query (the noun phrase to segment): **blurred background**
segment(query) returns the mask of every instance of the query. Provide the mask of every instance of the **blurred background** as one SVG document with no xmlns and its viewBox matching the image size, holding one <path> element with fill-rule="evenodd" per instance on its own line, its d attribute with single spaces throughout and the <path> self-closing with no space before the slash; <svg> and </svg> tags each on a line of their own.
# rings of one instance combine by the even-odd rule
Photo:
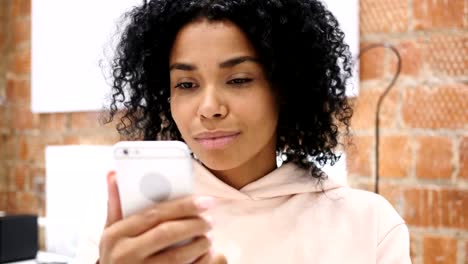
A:
<svg viewBox="0 0 468 264">
<path fill-rule="evenodd" d="M 408 223 L 411 234 L 411 253 L 414 264 L 443 263 L 468 264 L 468 0 L 360 0 L 359 5 L 360 48 L 364 48 L 372 44 L 385 42 L 394 45 L 402 56 L 402 70 L 398 81 L 384 101 L 381 112 L 380 149 L 380 193 L 389 200 Z M 112 125 L 100 126 L 98 120 L 99 112 L 80 112 L 45 114 L 36 114 L 31 111 L 31 0 L 0 0 L 0 210 L 13 214 L 30 213 L 45 217 L 45 147 L 49 145 L 69 145 L 73 144 L 110 145 L 120 140 Z M 360 60 L 360 94 L 353 99 L 355 106 L 355 114 L 352 121 L 353 143 L 347 150 L 348 183 L 353 187 L 373 191 L 375 170 L 375 112 L 378 98 L 392 78 L 396 69 L 396 58 L 390 50 L 378 47 L 365 53 Z"/>
</svg>

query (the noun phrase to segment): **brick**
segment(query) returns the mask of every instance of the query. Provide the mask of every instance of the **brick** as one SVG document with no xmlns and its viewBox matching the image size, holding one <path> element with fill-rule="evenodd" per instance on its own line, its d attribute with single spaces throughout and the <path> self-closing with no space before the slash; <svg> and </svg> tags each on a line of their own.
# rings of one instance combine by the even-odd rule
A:
<svg viewBox="0 0 468 264">
<path fill-rule="evenodd" d="M 11 183 L 15 184 L 13 189 L 17 191 L 24 191 L 29 189 L 29 184 L 30 170 L 28 166 L 24 164 L 18 164 L 14 165 L 11 171 Z"/>
<path fill-rule="evenodd" d="M 363 130 L 370 129 L 374 130 L 375 126 L 375 118 L 378 100 L 384 90 L 381 88 L 373 88 L 367 89 L 361 89 L 354 107 L 354 113 L 352 119 L 352 128 L 356 130 Z M 399 87 L 394 87 L 385 98 L 381 107 L 380 114 L 380 128 L 394 128 L 397 124 L 398 110 L 398 106 L 401 95 L 400 94 L 401 92 Z"/>
<path fill-rule="evenodd" d="M 423 263 L 428 264 L 455 264 L 457 261 L 457 240 L 451 237 L 441 236 L 432 236 L 428 235 L 424 237 L 423 242 L 424 253 L 423 258 Z"/>
<path fill-rule="evenodd" d="M 31 153 L 37 153 L 37 149 L 41 147 L 38 146 L 40 145 L 39 141 L 32 140 L 38 138 L 36 137 L 24 135 L 20 135 L 18 139 L 18 159 L 22 161 L 29 161 L 29 156 L 30 158 L 33 154 Z"/>
<path fill-rule="evenodd" d="M 71 129 L 87 129 L 96 128 L 100 126 L 99 121 L 100 113 L 98 112 L 75 112 L 70 114 L 70 125 Z"/>
<path fill-rule="evenodd" d="M 7 196 L 7 192 L 3 191 L 0 191 L 0 212 L 5 211 L 6 211 L 6 206 Z"/>
<path fill-rule="evenodd" d="M 464 24 L 464 11 L 466 7 L 466 0 L 452 0 L 448 1 L 444 0 L 414 0 L 413 3 L 414 29 L 420 30 L 429 29 L 454 28 L 463 28 Z"/>
<path fill-rule="evenodd" d="M 6 43 L 7 37 L 6 39 L 6 34 L 5 30 L 0 30 L 0 54 L 4 54 L 4 50 L 6 47 Z M 6 23 L 6 19 L 1 19 L 0 17 L 0 25 L 4 25 Z M 1 56 L 3 57 L 5 55 Z M 1 9 L 1 5 L 0 7 Z M 2 65 L 1 63 L 0 65 Z"/>
<path fill-rule="evenodd" d="M 468 136 L 466 136 L 462 138 L 462 139 L 459 146 L 459 164 L 459 177 L 463 179 L 468 180 Z"/>
<path fill-rule="evenodd" d="M 14 0 L 16 1 L 11 1 L 13 2 L 11 6 L 12 10 L 12 17 L 18 18 L 16 17 L 30 16 L 31 12 L 31 0 Z"/>
<path fill-rule="evenodd" d="M 1 131 L 5 129 L 9 128 L 9 125 L 7 125 L 7 117 L 8 119 L 7 109 L 5 105 L 6 104 L 0 104 L 0 131 Z"/>
<path fill-rule="evenodd" d="M 7 167 L 6 163 L 2 160 L 0 158 L 0 192 L 3 192 L 8 190 L 9 184 L 9 180 Z M 0 210 L 1 212 L 1 208 Z"/>
<path fill-rule="evenodd" d="M 38 114 L 33 114 L 30 109 L 28 104 L 26 105 L 22 104 L 20 105 L 15 105 L 11 107 L 11 128 L 19 130 L 27 130 L 34 129 L 38 128 L 38 123 L 39 119 Z"/>
<path fill-rule="evenodd" d="M 6 149 L 5 145 L 6 143 L 6 136 L 8 135 L 4 134 L 0 134 L 0 161 L 5 161 Z"/>
<path fill-rule="evenodd" d="M 16 207 L 17 205 L 16 211 L 17 213 L 26 214 L 38 214 L 39 209 L 39 201 L 38 197 L 34 194 L 30 192 L 17 192 L 17 202 Z"/>
<path fill-rule="evenodd" d="M 65 136 L 64 139 L 64 144 L 69 145 L 111 145 L 116 143 L 120 140 L 119 136 L 116 132 L 114 133 L 101 134 L 79 135 L 73 135 Z"/>
<path fill-rule="evenodd" d="M 424 57 L 429 67 L 429 75 L 437 77 L 447 77 L 458 76 L 463 77 L 468 75 L 468 33 L 461 34 L 445 33 L 431 35 L 424 46 Z"/>
<path fill-rule="evenodd" d="M 468 210 L 465 209 L 468 208 L 468 190 L 442 190 L 441 193 L 441 202 L 446 203 L 446 205 L 441 205 L 444 209 L 444 213 L 442 219 L 442 226 L 445 226 L 454 228 L 458 228 L 466 230 L 468 229 L 468 221 L 465 220 L 468 219 Z"/>
<path fill-rule="evenodd" d="M 29 76 L 31 72 L 31 53 L 30 49 L 21 49 L 13 53 L 12 60 L 12 66 L 11 71 L 15 74 L 20 75 Z"/>
<path fill-rule="evenodd" d="M 361 35 L 376 33 L 403 32 L 407 31 L 409 23 L 408 16 L 408 1 L 404 0 L 397 0 L 393 1 L 383 0 L 360 0 L 360 12 L 359 16 L 360 18 L 360 31 Z"/>
<path fill-rule="evenodd" d="M 373 137 L 367 136 L 354 136 L 352 140 L 352 144 L 349 148 L 347 152 L 347 166 L 348 172 L 350 176 L 354 175 L 361 176 L 369 176 L 373 175 L 372 168 L 371 156 L 373 153 Z"/>
<path fill-rule="evenodd" d="M 383 79 L 385 72 L 385 63 L 386 49 L 378 47 L 380 48 L 373 48 L 367 51 L 361 55 L 359 62 L 359 72 L 361 81 L 377 79 Z M 365 43 L 361 43 L 360 48 L 361 50 L 367 48 L 374 43 L 369 43 L 363 42 Z"/>
<path fill-rule="evenodd" d="M 412 261 L 412 263 L 417 263 L 417 259 L 420 254 L 421 256 L 421 251 L 422 243 L 420 238 L 412 233 L 410 232 L 410 254 Z"/>
<path fill-rule="evenodd" d="M 408 89 L 404 92 L 404 96 L 402 110 L 403 122 L 406 126 L 411 128 L 448 129 L 464 129 L 468 123 L 468 115 L 466 111 L 468 108 L 468 86 L 461 83 L 441 86 L 431 89 L 425 87 L 421 87 L 413 89 Z"/>
<path fill-rule="evenodd" d="M 468 211 L 464 209 L 468 207 L 468 190 L 464 189 L 445 188 L 430 186 L 432 187 L 414 187 L 410 186 L 406 187 L 397 185 L 381 184 L 380 189 L 380 194 L 386 198 L 390 202 L 409 225 L 414 227 L 435 228 L 453 228 L 468 229 Z"/>
<path fill-rule="evenodd" d="M 465 264 L 468 264 L 468 241 L 466 242 L 465 251 Z"/>
<path fill-rule="evenodd" d="M 452 163 L 452 156 L 453 158 L 452 147 L 453 144 L 450 138 L 444 137 L 421 137 L 417 139 L 418 149 L 416 159 L 416 175 L 420 178 L 435 179 L 439 178 L 450 179 L 454 170 Z"/>
<path fill-rule="evenodd" d="M 29 80 L 23 80 L 7 79 L 6 90 L 6 95 L 7 99 L 11 102 L 24 102 L 29 103 L 31 98 L 31 85 Z"/>
<path fill-rule="evenodd" d="M 397 177 L 399 178 L 408 176 L 410 171 L 412 156 L 409 137 L 404 136 L 385 136 L 380 139 L 379 175 L 383 177 Z"/>
<path fill-rule="evenodd" d="M 2 154 L 4 155 L 4 159 L 7 160 L 12 160 L 16 159 L 17 155 L 17 148 L 18 150 L 17 143 L 17 136 L 12 134 L 8 134 L 6 135 L 2 135 L 4 141 L 3 141 L 5 145 L 4 146 L 4 151 Z"/>
<path fill-rule="evenodd" d="M 24 18 L 20 19 L 16 19 L 14 23 L 13 40 L 14 45 L 17 46 L 28 44 L 31 40 L 31 22 L 30 18 Z"/>
<path fill-rule="evenodd" d="M 424 44 L 419 40 L 409 40 L 411 41 L 406 41 L 396 44 L 395 46 L 399 53 L 401 58 L 401 75 L 413 76 L 415 77 L 419 76 L 425 63 L 424 54 Z M 388 74 L 393 76 L 396 72 L 397 66 L 397 58 L 393 53 L 390 57 L 390 61 L 389 65 L 390 69 Z"/>
<path fill-rule="evenodd" d="M 436 228 L 446 227 L 447 228 L 453 228 L 468 229 L 468 211 L 464 209 L 468 207 L 468 190 L 443 188 L 426 188 L 406 187 L 408 188 L 389 186 L 382 186 L 382 194 L 386 197 L 390 197 L 389 200 L 396 208 L 409 225 L 417 227 Z"/>
<path fill-rule="evenodd" d="M 5 211 L 13 214 L 17 212 L 17 201 L 16 192 L 8 191 L 7 193 Z"/>
<path fill-rule="evenodd" d="M 63 138 L 59 135 L 53 136 L 55 135 L 39 136 L 29 136 L 23 135 L 19 137 L 19 160 L 26 161 L 37 164 L 44 164 L 45 158 L 45 150 L 46 146 L 51 145 L 63 145 Z"/>
<path fill-rule="evenodd" d="M 27 136 L 26 136 L 22 135 L 24 136 L 19 136 L 18 141 L 17 157 L 14 158 L 16 158 L 24 161 L 28 158 L 30 150 L 29 144 Z"/>
<path fill-rule="evenodd" d="M 52 114 L 41 114 L 40 117 L 40 127 L 41 131 L 48 132 L 54 132 L 61 133 L 66 131 L 67 130 L 68 120 L 69 114 L 65 113 L 54 113 Z"/>
<path fill-rule="evenodd" d="M 15 190 L 14 168 L 14 165 L 10 162 L 6 162 L 5 161 L 3 170 L 4 176 L 5 177 L 6 177 L 5 183 L 7 184 L 4 186 L 5 190 L 10 191 Z"/>
<path fill-rule="evenodd" d="M 9 8 L 11 1 L 0 1 L 0 19 L 3 19 L 10 10 L 11 12 L 10 6 Z"/>
</svg>

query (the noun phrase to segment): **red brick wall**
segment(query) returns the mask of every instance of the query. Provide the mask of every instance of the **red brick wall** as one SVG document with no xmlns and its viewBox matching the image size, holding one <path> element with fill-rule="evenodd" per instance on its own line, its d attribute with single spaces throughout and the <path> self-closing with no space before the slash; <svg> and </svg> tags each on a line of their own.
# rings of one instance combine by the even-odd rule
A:
<svg viewBox="0 0 468 264">
<path fill-rule="evenodd" d="M 381 192 L 407 221 L 410 227 L 413 263 L 445 263 L 468 264 L 468 129 L 468 31 L 467 0 L 360 0 L 360 26 L 361 46 L 386 41 L 396 46 L 403 57 L 402 75 L 384 103 L 381 115 L 382 120 L 380 173 L 381 177 Z M 96 113 L 34 114 L 30 113 L 30 0 L 0 0 L 0 96 L 6 96 L 6 102 L 0 105 L 0 209 L 16 213 L 25 212 L 44 214 L 44 146 L 51 144 L 110 144 L 117 141 L 118 137 L 111 126 L 99 127 Z M 372 189 L 374 169 L 374 115 L 377 98 L 392 77 L 396 60 L 388 50 L 376 49 L 363 56 L 361 63 L 361 92 L 356 101 L 356 113 L 353 121 L 354 145 L 349 148 L 348 168 L 350 173 L 349 181 L 355 188 Z"/>
<path fill-rule="evenodd" d="M 468 18 L 467 14 L 468 0 L 360 0 L 360 18 L 361 48 L 373 43 L 388 42 L 397 47 L 402 56 L 402 75 L 384 102 L 381 113 L 381 135 L 380 156 L 381 194 L 388 198 L 410 226 L 413 263 L 447 263 L 468 264 L 468 258 L 468 127 Z M 351 185 L 372 190 L 374 170 L 374 121 L 377 98 L 390 81 L 396 68 L 396 59 L 389 50 L 380 48 L 368 52 L 361 60 L 361 92 L 356 101 L 356 113 L 353 121 L 354 135 L 354 146 L 350 147 L 348 166 Z"/>
</svg>

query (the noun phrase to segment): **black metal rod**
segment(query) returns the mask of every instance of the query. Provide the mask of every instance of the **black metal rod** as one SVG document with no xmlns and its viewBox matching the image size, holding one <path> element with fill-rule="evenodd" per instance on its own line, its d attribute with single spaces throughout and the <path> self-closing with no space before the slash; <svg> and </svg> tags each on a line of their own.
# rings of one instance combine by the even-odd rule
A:
<svg viewBox="0 0 468 264">
<path fill-rule="evenodd" d="M 381 47 L 390 49 L 396 55 L 397 59 L 397 68 L 395 74 L 392 79 L 390 83 L 381 95 L 379 96 L 376 108 L 375 121 L 375 182 L 374 189 L 375 193 L 379 193 L 379 181 L 380 177 L 379 172 L 380 147 L 380 115 L 381 107 L 385 98 L 388 94 L 396 82 L 400 74 L 402 62 L 400 53 L 398 51 L 393 45 L 386 43 L 379 43 L 373 44 L 368 46 L 361 50 L 360 54 L 358 55 L 358 59 L 360 59 L 361 55 L 370 50 L 376 48 Z"/>
</svg>

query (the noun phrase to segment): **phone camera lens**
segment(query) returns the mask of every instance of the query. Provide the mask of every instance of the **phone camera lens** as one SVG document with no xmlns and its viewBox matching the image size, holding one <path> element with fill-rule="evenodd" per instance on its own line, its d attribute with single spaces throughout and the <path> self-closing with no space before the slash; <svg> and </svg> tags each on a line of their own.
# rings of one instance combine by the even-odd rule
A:
<svg viewBox="0 0 468 264">
<path fill-rule="evenodd" d="M 128 150 L 126 149 L 124 149 L 123 152 L 124 155 L 128 155 Z"/>
</svg>

